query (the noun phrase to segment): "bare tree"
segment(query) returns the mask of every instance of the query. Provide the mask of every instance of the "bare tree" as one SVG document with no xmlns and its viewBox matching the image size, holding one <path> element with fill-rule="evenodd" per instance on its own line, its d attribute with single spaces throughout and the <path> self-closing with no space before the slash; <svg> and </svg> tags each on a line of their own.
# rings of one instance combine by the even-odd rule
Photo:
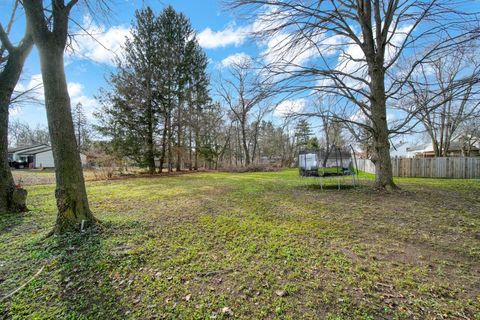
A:
<svg viewBox="0 0 480 320">
<path fill-rule="evenodd" d="M 480 61 L 473 47 L 465 48 L 460 46 L 455 54 L 450 54 L 438 57 L 422 65 L 412 77 L 405 89 L 404 97 L 401 101 L 401 109 L 408 110 L 416 109 L 415 117 L 422 123 L 432 143 L 435 156 L 447 156 L 452 142 L 459 139 L 462 134 L 461 127 L 465 123 L 480 116 Z"/>
<path fill-rule="evenodd" d="M 295 155 L 296 138 L 295 134 L 290 133 L 293 131 L 292 124 L 292 119 L 287 117 L 283 119 L 283 123 L 280 127 L 283 134 L 282 152 L 281 161 L 281 167 L 290 167 L 295 161 L 294 157 Z"/>
<path fill-rule="evenodd" d="M 44 85 L 46 111 L 55 165 L 56 179 L 56 196 L 58 213 L 54 232 L 61 233 L 71 230 L 80 230 L 81 226 L 90 226 L 96 223 L 96 219 L 90 210 L 85 185 L 79 151 L 77 147 L 72 117 L 71 105 L 64 68 L 64 52 L 67 44 L 69 19 L 72 8 L 77 4 L 78 0 L 71 0 L 67 3 L 62 0 L 52 0 L 50 6 L 44 6 L 43 1 L 37 0 L 24 0 L 23 4 L 26 14 L 27 22 L 32 28 L 32 36 L 39 53 L 42 77 Z"/>
<path fill-rule="evenodd" d="M 474 147 L 480 148 L 480 117 L 476 117 L 469 120 L 462 124 L 460 131 L 461 133 L 459 139 L 461 143 L 462 147 L 462 154 L 467 157 L 471 156 L 471 152 Z"/>
<path fill-rule="evenodd" d="M 27 25 L 25 34 L 23 38 L 17 46 L 12 43 L 9 37 L 9 32 L 13 24 L 15 15 L 18 5 L 18 1 L 15 1 L 11 17 L 5 30 L 0 22 L 0 39 L 1 43 L 0 52 L 0 147 L 0 213 L 8 211 L 22 211 L 26 209 L 24 199 L 19 202 L 18 197 L 14 194 L 19 192 L 16 187 L 10 169 L 8 161 L 8 137 L 9 107 L 12 101 L 12 96 L 15 87 L 20 77 L 24 63 L 33 46 L 33 41 L 30 32 L 30 25 Z M 23 191 L 24 197 L 27 192 Z"/>
<path fill-rule="evenodd" d="M 376 169 L 375 186 L 380 189 L 396 188 L 392 175 L 389 136 L 401 132 L 404 126 L 410 123 L 413 115 L 409 114 L 399 126 L 389 127 L 387 120 L 387 106 L 394 104 L 399 90 L 407 83 L 417 66 L 439 52 L 451 49 L 453 43 L 467 42 L 478 36 L 478 14 L 466 11 L 473 8 L 460 2 L 443 0 L 388 0 L 344 0 L 322 1 L 312 0 L 302 1 L 280 0 L 276 1 L 260 0 L 229 0 L 231 7 L 253 14 L 255 35 L 264 40 L 267 45 L 265 57 L 270 75 L 283 85 L 284 91 L 294 94 L 315 91 L 335 95 L 344 100 L 348 113 L 361 114 L 362 117 L 345 117 L 344 113 L 331 112 L 330 117 L 363 128 L 370 133 L 373 143 L 373 159 Z M 431 49 L 416 55 L 419 48 L 426 47 L 427 43 Z M 399 64 L 406 72 L 398 72 Z"/>
<path fill-rule="evenodd" d="M 14 120 L 9 122 L 9 144 L 13 147 L 18 147 L 27 146 L 35 144 L 50 144 L 50 138 L 48 128 L 38 125 L 35 127 L 31 127 L 28 123 L 18 120 Z"/>
<path fill-rule="evenodd" d="M 255 112 L 256 116 L 256 121 L 259 122 L 265 113 L 267 108 L 266 103 L 271 94 L 271 87 L 268 82 L 264 81 L 258 71 L 253 69 L 253 61 L 249 58 L 245 57 L 231 63 L 229 67 L 229 75 L 218 81 L 217 93 L 223 100 L 230 110 L 234 120 L 238 122 L 240 128 L 241 142 L 246 166 L 250 165 L 252 157 L 249 145 L 248 129 L 249 119 Z"/>
<path fill-rule="evenodd" d="M 80 151 L 85 151 L 88 147 L 89 142 L 90 138 L 90 131 L 87 119 L 82 103 L 78 102 L 74 107 L 73 114 L 73 120 L 76 138 L 77 145 Z"/>
</svg>

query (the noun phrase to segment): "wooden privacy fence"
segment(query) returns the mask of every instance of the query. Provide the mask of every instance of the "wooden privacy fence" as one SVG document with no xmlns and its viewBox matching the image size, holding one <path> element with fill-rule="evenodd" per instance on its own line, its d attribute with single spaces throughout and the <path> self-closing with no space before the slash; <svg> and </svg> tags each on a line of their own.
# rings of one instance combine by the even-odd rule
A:
<svg viewBox="0 0 480 320">
<path fill-rule="evenodd" d="M 400 177 L 417 177 L 440 178 L 456 178 L 465 179 L 480 178 L 480 157 L 440 157 L 436 158 L 392 158 L 393 175 Z M 375 173 L 375 167 L 372 161 L 368 159 L 358 159 L 357 162 L 359 170 L 370 173 Z"/>
</svg>

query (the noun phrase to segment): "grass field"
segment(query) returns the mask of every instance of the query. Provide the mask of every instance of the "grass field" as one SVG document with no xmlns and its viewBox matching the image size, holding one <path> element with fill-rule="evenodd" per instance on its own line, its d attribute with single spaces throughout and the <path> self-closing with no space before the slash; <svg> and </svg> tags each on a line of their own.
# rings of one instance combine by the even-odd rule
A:
<svg viewBox="0 0 480 320">
<path fill-rule="evenodd" d="M 55 215 L 54 185 L 28 186 L 30 213 L 0 217 L 0 299 L 27 281 L 41 269 L 40 273 L 19 292 L 0 302 L 0 319 L 203 319 L 208 318 L 277 319 L 480 319 L 480 182 L 472 180 L 398 179 L 402 192 L 378 194 L 366 186 L 321 192 L 315 179 L 299 179 L 296 169 L 273 173 L 202 173 L 169 177 L 135 178 L 112 181 L 87 182 L 91 208 L 103 222 L 101 230 L 80 235 L 43 238 L 53 227 Z"/>
</svg>

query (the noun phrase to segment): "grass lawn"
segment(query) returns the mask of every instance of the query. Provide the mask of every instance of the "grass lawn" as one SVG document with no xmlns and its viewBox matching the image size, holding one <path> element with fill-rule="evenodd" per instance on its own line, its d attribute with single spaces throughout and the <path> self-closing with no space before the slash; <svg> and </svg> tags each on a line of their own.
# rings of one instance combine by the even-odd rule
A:
<svg viewBox="0 0 480 320">
<path fill-rule="evenodd" d="M 92 209 L 103 222 L 103 228 L 99 232 L 42 239 L 53 226 L 55 215 L 54 185 L 28 186 L 30 213 L 0 217 L 0 299 L 27 281 L 43 267 L 42 272 L 24 288 L 9 298 L 0 302 L 0 319 L 199 319 L 212 318 L 273 319 L 480 319 L 480 180 L 398 179 L 403 192 L 379 194 L 366 187 L 333 191 L 321 192 L 315 179 L 299 179 L 297 169 L 274 173 L 202 173 L 179 176 L 88 182 L 87 186 Z"/>
</svg>

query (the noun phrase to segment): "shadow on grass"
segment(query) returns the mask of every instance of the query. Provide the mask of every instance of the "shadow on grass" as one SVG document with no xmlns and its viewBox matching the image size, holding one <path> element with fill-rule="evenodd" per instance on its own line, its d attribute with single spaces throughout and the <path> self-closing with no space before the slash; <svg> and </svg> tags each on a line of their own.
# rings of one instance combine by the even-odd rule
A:
<svg viewBox="0 0 480 320">
<path fill-rule="evenodd" d="M 0 318 L 10 319 L 27 315 L 34 318 L 89 319 L 125 319 L 121 298 L 122 293 L 114 285 L 110 278 L 112 266 L 116 266 L 105 244 L 109 237 L 111 237 L 114 226 L 107 224 L 102 231 L 88 231 L 84 233 L 72 233 L 60 236 L 54 236 L 40 240 L 34 245 L 35 254 L 31 253 L 30 257 L 23 263 L 37 265 L 42 261 L 43 271 L 35 279 L 29 280 L 25 287 L 0 305 Z M 24 275 L 20 268 L 16 277 L 24 280 L 15 284 L 19 286 L 32 275 Z"/>
<path fill-rule="evenodd" d="M 112 265 L 110 251 L 105 247 L 105 242 L 112 234 L 113 225 L 107 223 L 101 231 L 91 231 L 81 234 L 72 234 L 56 237 L 53 244 L 52 253 L 58 257 L 58 267 L 56 271 L 59 276 L 59 290 L 58 299 L 63 311 L 62 315 L 71 319 L 95 317 L 96 318 L 121 319 L 123 313 L 120 295 L 109 277 L 110 272 L 108 272 Z"/>
<path fill-rule="evenodd" d="M 362 186 L 357 186 L 342 184 L 340 184 L 340 188 L 337 184 L 329 183 L 321 185 L 320 183 L 315 183 L 317 184 L 312 184 L 302 185 L 298 187 L 300 190 L 309 191 L 340 191 L 353 190 L 358 188 L 362 188 Z"/>
<path fill-rule="evenodd" d="M 29 213 L 28 212 L 24 213 L 1 213 L 0 216 L 0 234 L 5 234 L 9 232 L 12 232 L 15 228 L 16 227 L 22 225 L 25 215 Z"/>
</svg>

